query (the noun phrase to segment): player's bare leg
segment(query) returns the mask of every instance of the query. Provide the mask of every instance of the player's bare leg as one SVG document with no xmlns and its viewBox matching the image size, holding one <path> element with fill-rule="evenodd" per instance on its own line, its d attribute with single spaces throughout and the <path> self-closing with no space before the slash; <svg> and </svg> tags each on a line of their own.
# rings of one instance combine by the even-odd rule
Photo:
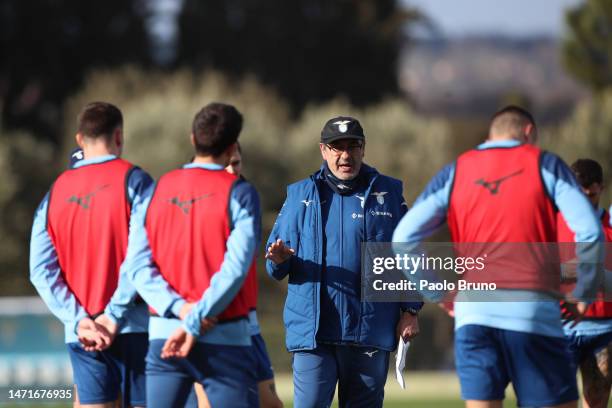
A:
<svg viewBox="0 0 612 408">
<path fill-rule="evenodd" d="M 198 404 L 198 408 L 211 408 L 210 404 L 207 397 L 204 389 L 202 385 L 198 383 L 194 384 L 195 391 L 197 398 Z"/>
<path fill-rule="evenodd" d="M 76 384 L 74 386 L 74 395 L 73 408 L 120 408 L 120 402 L 118 398 L 116 401 L 111 402 L 96 404 L 80 404 L 80 402 L 78 396 L 78 392 Z"/>
<path fill-rule="evenodd" d="M 486 401 L 480 400 L 467 400 L 466 402 L 465 400 L 466 406 L 466 408 L 502 408 L 503 404 L 503 400 L 490 400 Z"/>
<path fill-rule="evenodd" d="M 578 407 L 577 400 L 575 401 L 573 401 L 557 405 L 552 406 L 549 408 L 576 408 Z"/>
<path fill-rule="evenodd" d="M 503 408 L 503 401 L 499 400 L 484 401 L 476 400 L 466 400 L 466 408 Z M 548 408 L 577 408 L 577 401 L 574 401 L 566 403 L 557 405 Z"/>
<path fill-rule="evenodd" d="M 276 392 L 274 380 L 272 379 L 264 381 L 258 383 L 258 388 L 260 404 L 260 408 L 283 408 L 283 404 Z M 198 403 L 198 408 L 211 408 L 204 389 L 201 384 L 197 383 L 194 385 Z"/>
<path fill-rule="evenodd" d="M 273 377 L 272 379 L 259 382 L 258 387 L 260 406 L 262 408 L 283 408 L 283 404 L 276 392 L 275 384 Z"/>
<path fill-rule="evenodd" d="M 586 408 L 593 408 L 606 407 L 609 399 L 612 383 L 612 364 L 609 363 L 612 356 L 612 345 L 609 345 L 593 356 L 589 356 L 581 362 L 580 367 L 582 378 L 583 389 L 582 406 Z"/>
<path fill-rule="evenodd" d="M 76 384 L 74 384 L 74 395 L 73 408 L 79 408 L 81 407 L 79 401 L 78 397 L 77 388 Z"/>
</svg>

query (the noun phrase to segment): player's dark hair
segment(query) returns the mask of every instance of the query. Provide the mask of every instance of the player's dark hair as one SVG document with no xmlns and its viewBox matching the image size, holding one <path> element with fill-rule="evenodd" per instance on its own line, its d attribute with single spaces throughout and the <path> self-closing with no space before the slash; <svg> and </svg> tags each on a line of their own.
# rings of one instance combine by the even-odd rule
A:
<svg viewBox="0 0 612 408">
<path fill-rule="evenodd" d="M 524 109 L 514 105 L 510 105 L 505 107 L 494 114 L 491 121 L 490 130 L 490 135 L 506 135 L 515 138 L 523 136 L 523 132 L 527 125 L 532 125 L 535 129 L 535 123 L 532 115 Z"/>
<path fill-rule="evenodd" d="M 531 113 L 525 109 L 515 105 L 509 105 L 499 110 L 492 116 L 491 120 L 492 122 L 499 118 L 503 117 L 514 118 L 519 118 L 527 122 L 535 125 L 535 121 Z"/>
<path fill-rule="evenodd" d="M 590 159 L 578 159 L 571 165 L 571 169 L 572 169 L 579 183 L 582 187 L 587 188 L 594 183 L 603 183 L 603 170 L 601 166 L 597 161 Z"/>
<path fill-rule="evenodd" d="M 107 141 L 110 140 L 115 130 L 123 125 L 123 117 L 121 112 L 116 106 L 106 102 L 93 102 L 86 105 L 79 114 L 77 118 L 77 132 L 88 138 L 95 138 L 104 137 Z"/>
<path fill-rule="evenodd" d="M 234 106 L 221 103 L 210 103 L 201 109 L 195 116 L 192 127 L 192 132 L 194 136 L 195 148 L 198 155 L 218 157 L 231 145 L 236 142 L 242 129 L 243 119 L 241 114 Z"/>
</svg>

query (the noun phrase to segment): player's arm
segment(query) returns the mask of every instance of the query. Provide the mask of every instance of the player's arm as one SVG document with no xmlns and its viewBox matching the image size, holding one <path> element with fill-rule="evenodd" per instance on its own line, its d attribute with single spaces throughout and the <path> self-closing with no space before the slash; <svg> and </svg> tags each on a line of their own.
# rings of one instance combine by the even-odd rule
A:
<svg viewBox="0 0 612 408">
<path fill-rule="evenodd" d="M 410 319 L 409 315 L 410 316 L 415 316 L 421 310 L 423 306 L 423 302 L 407 301 L 403 302 L 400 302 L 400 307 L 402 314 L 402 319 Z M 399 186 L 401 199 L 400 206 L 400 220 L 408 211 L 408 206 L 407 202 L 403 196 L 403 183 L 400 182 Z M 402 335 L 403 338 L 407 336 Z"/>
<path fill-rule="evenodd" d="M 436 174 L 423 191 L 412 206 L 400 221 L 394 232 L 392 240 L 394 252 L 399 254 L 410 253 L 422 253 L 419 247 L 423 240 L 437 231 L 446 221 L 450 195 L 454 177 L 455 165 L 453 163 L 446 166 Z M 431 281 L 438 279 L 437 275 L 425 276 L 429 271 L 417 270 L 407 277 L 415 282 L 424 279 Z M 433 301 L 440 302 L 446 293 L 438 291 L 421 291 L 422 295 Z"/>
<path fill-rule="evenodd" d="M 240 289 L 246 277 L 254 256 L 261 233 L 261 222 L 259 196 L 253 186 L 245 181 L 238 181 L 233 188 L 230 199 L 230 213 L 233 227 L 228 238 L 224 258 L 219 271 L 213 275 L 210 285 L 185 319 L 184 328 L 190 335 L 196 336 L 200 335 L 202 320 L 216 316 L 226 309 Z"/>
<path fill-rule="evenodd" d="M 68 286 L 62 275 L 57 253 L 47 230 L 47 214 L 49 202 L 49 193 L 47 193 L 35 213 L 32 229 L 30 249 L 30 279 L 37 291 L 52 313 L 67 326 L 72 328 L 77 334 L 77 326 L 82 319 L 89 317 L 88 314 L 76 298 Z"/>
<path fill-rule="evenodd" d="M 454 174 L 455 168 L 454 163 L 446 166 L 433 178 L 415 202 L 412 208 L 403 216 L 395 230 L 393 236 L 393 242 L 413 244 L 418 244 L 426 238 L 438 230 L 446 221 L 446 217 Z"/>
<path fill-rule="evenodd" d="M 292 242 L 288 232 L 290 223 L 294 222 L 295 217 L 291 213 L 291 208 L 290 203 L 291 197 L 288 189 L 286 199 L 278 215 L 266 244 L 266 269 L 269 276 L 277 280 L 282 280 L 290 273 L 291 258 L 294 254 L 296 248 L 291 248 Z"/>
<path fill-rule="evenodd" d="M 105 315 L 115 324 L 120 326 L 127 312 L 133 305 L 138 293 L 128 276 L 128 269 L 131 265 L 125 259 L 121 266 L 117 288 L 105 310 Z M 148 174 L 138 167 L 134 167 L 130 172 L 127 182 L 127 188 L 128 198 L 131 208 L 130 225 L 129 227 L 130 233 L 136 229 L 135 215 L 142 212 L 144 207 L 145 212 L 154 188 L 154 181 Z M 174 295 L 172 290 L 171 294 L 177 307 L 181 306 L 180 297 Z M 161 281 L 156 283 L 160 285 L 164 285 Z"/>
<path fill-rule="evenodd" d="M 181 309 L 185 304 L 184 299 L 172 289 L 162 276 L 154 262 L 145 226 L 146 215 L 154 190 L 154 184 L 142 191 L 142 199 L 138 206 L 133 209 L 130 221 L 128 244 L 126 257 L 120 268 L 120 286 L 111 299 L 105 312 L 116 321 L 121 321 L 134 299 L 135 294 L 134 289 L 138 292 L 145 302 L 155 309 L 160 316 L 169 317 L 180 317 Z"/>
<path fill-rule="evenodd" d="M 588 301 L 594 299 L 601 280 L 601 271 L 597 264 L 603 259 L 603 233 L 600 222 L 592 206 L 580 188 L 571 169 L 556 155 L 546 152 L 542 154 L 540 171 L 547 192 L 565 219 L 568 226 L 575 234 L 576 248 L 576 253 L 579 263 L 578 268 L 577 285 L 572 295 L 577 299 Z"/>
</svg>

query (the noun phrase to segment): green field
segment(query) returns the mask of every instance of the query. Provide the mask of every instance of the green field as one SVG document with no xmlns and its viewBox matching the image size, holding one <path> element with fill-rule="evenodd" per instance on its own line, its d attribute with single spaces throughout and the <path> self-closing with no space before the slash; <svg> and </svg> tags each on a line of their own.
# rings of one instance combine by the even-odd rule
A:
<svg viewBox="0 0 612 408">
<path fill-rule="evenodd" d="M 385 408 L 398 408 L 403 407 L 418 408 L 422 407 L 443 408 L 460 408 L 465 406 L 459 395 L 459 384 L 454 372 L 413 372 L 407 371 L 404 375 L 406 383 L 406 389 L 402 390 L 397 383 L 393 375 L 389 375 L 385 391 Z M 293 407 L 292 396 L 293 390 L 291 376 L 287 374 L 277 375 L 277 390 L 286 408 Z M 1 407 L 32 408 L 41 406 L 48 408 L 70 408 L 69 404 L 0 404 Z M 504 407 L 515 407 L 516 403 L 512 390 L 509 386 L 506 393 L 507 397 L 505 401 Z M 331 407 L 338 407 L 336 399 Z M 610 402 L 607 407 L 612 407 Z"/>
<path fill-rule="evenodd" d="M 385 402 L 385 407 L 425 407 L 446 408 L 463 407 L 463 403 L 459 398 L 459 385 L 454 373 L 426 372 L 408 372 L 404 374 L 407 388 L 403 390 L 399 387 L 394 377 L 389 375 L 385 391 L 386 395 Z M 279 374 L 276 380 L 278 392 L 286 407 L 293 407 L 292 398 L 293 390 L 291 374 Z M 69 408 L 69 404 L 24 404 L 0 405 L 8 407 L 27 408 L 41 406 L 49 408 Z M 332 406 L 337 407 L 337 399 Z M 508 407 L 515 406 L 511 402 Z"/>
<path fill-rule="evenodd" d="M 414 372 L 406 371 L 404 375 L 407 389 L 402 390 L 397 383 L 393 373 L 389 375 L 385 389 L 385 408 L 395 408 L 406 407 L 460 408 L 465 406 L 459 395 L 459 384 L 454 372 Z M 286 407 L 292 407 L 292 385 L 290 375 L 282 375 L 277 380 L 277 386 L 279 395 L 284 402 Z M 504 406 L 511 407 L 516 406 L 512 393 L 508 393 L 509 398 Z M 337 398 L 331 407 L 338 407 Z"/>
</svg>

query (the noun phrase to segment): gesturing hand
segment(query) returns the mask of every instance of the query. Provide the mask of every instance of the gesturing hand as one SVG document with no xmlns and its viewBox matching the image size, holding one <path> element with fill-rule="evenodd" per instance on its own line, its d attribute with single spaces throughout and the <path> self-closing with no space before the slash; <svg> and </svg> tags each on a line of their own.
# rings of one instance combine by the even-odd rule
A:
<svg viewBox="0 0 612 408">
<path fill-rule="evenodd" d="M 295 250 L 287 246 L 281 239 L 277 239 L 277 241 L 272 243 L 268 248 L 265 257 L 267 259 L 269 259 L 276 264 L 282 263 L 288 260 L 291 256 L 295 254 Z"/>
</svg>

